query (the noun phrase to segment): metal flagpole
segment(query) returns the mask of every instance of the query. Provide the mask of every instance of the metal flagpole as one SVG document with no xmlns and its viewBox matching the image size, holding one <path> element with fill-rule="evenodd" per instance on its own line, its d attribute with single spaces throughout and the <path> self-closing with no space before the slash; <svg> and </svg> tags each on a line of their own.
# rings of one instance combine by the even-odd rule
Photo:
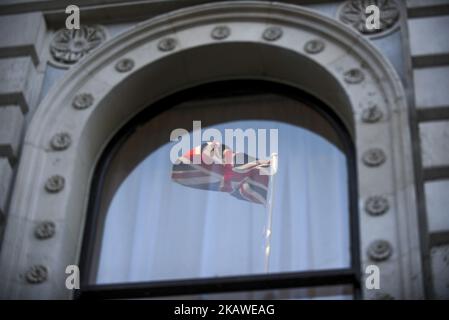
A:
<svg viewBox="0 0 449 320">
<path fill-rule="evenodd" d="M 272 222 L 273 203 L 274 199 L 275 176 L 277 171 L 278 165 L 278 157 L 277 153 L 271 153 L 270 168 L 269 191 L 267 206 L 267 218 L 265 232 L 265 264 L 264 268 L 266 274 L 269 270 L 269 264 L 271 249 Z"/>
</svg>

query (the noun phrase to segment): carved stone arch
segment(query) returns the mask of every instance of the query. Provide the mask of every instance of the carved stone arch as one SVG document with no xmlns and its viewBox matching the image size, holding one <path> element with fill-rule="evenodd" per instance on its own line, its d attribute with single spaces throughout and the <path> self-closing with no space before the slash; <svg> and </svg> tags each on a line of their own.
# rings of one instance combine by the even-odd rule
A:
<svg viewBox="0 0 449 320">
<path fill-rule="evenodd" d="M 392 247 L 391 256 L 380 265 L 382 290 L 395 298 L 419 298 L 421 290 L 420 259 L 414 198 L 413 173 L 406 100 L 400 80 L 389 63 L 368 41 L 343 24 L 312 11 L 288 4 L 247 1 L 234 1 L 190 7 L 148 20 L 119 36 L 110 40 L 69 71 L 62 81 L 49 92 L 36 111 L 27 133 L 12 201 L 3 250 L 1 254 L 0 296 L 11 298 L 70 298 L 73 294 L 65 288 L 65 266 L 78 263 L 90 182 L 96 162 L 108 141 L 123 124 L 152 102 L 181 89 L 212 81 L 244 78 L 263 79 L 289 84 L 315 95 L 336 111 L 355 141 L 358 163 L 358 186 L 362 259 L 364 265 L 373 264 L 367 252 L 372 240 L 386 239 Z M 364 214 L 364 200 L 379 194 L 389 200 L 388 212 L 376 217 Z M 52 238 L 44 241 L 33 238 L 34 227 L 43 221 L 53 221 L 56 232 Z M 32 265 L 44 265 L 48 277 L 40 284 L 29 284 L 23 276 Z M 368 121 L 364 121 L 368 108 L 374 108 L 382 113 Z M 56 144 L 64 144 L 64 148 L 55 148 L 55 139 L 63 132 L 67 139 Z M 49 181 L 58 186 L 49 190 Z M 379 153 L 384 157 L 380 162 Z"/>
</svg>

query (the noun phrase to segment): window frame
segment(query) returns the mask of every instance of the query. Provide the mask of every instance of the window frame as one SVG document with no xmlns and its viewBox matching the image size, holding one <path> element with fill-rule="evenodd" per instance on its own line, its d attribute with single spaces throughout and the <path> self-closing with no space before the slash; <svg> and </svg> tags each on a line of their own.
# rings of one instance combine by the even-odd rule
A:
<svg viewBox="0 0 449 320">
<path fill-rule="evenodd" d="M 80 258 L 81 282 L 80 289 L 75 291 L 75 299 L 119 299 L 165 297 L 193 294 L 200 294 L 260 290 L 293 289 L 311 287 L 339 285 L 352 285 L 354 299 L 361 299 L 361 271 L 358 207 L 357 170 L 356 154 L 354 142 L 349 132 L 341 120 L 332 109 L 318 99 L 299 89 L 288 85 L 264 80 L 240 79 L 206 83 L 174 93 L 145 108 L 124 125 L 112 138 L 102 152 L 95 168 L 91 183 Z M 342 150 L 346 155 L 348 179 L 349 231 L 349 236 L 351 260 L 349 268 L 327 269 L 313 271 L 287 272 L 265 274 L 172 280 L 103 284 L 90 284 L 89 280 L 96 242 L 95 238 L 98 233 L 99 211 L 101 200 L 101 194 L 109 164 L 128 137 L 141 125 L 149 121 L 158 114 L 187 100 L 218 94 L 220 98 L 248 93 L 268 92 L 283 95 L 301 102 L 318 112 L 334 129 L 342 145 Z"/>
</svg>

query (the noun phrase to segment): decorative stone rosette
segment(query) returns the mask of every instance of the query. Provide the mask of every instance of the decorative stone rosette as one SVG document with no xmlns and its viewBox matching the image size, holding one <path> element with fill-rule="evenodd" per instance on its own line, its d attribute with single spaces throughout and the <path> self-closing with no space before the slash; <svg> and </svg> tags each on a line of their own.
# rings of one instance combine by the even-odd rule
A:
<svg viewBox="0 0 449 320">
<path fill-rule="evenodd" d="M 275 41 L 281 38 L 283 34 L 283 30 L 279 27 L 275 26 L 270 27 L 266 28 L 262 35 L 263 39 L 264 39 L 267 41 Z"/>
<path fill-rule="evenodd" d="M 56 32 L 50 44 L 51 61 L 53 65 L 62 68 L 68 68 L 78 62 L 82 58 L 106 40 L 107 36 L 105 29 L 99 25 L 91 26 L 82 25 L 79 29 L 62 29 Z"/>
<path fill-rule="evenodd" d="M 48 270 L 46 266 L 42 265 L 33 265 L 26 271 L 25 276 L 26 281 L 31 284 L 38 284 L 43 282 L 47 280 L 48 276 Z"/>
<path fill-rule="evenodd" d="M 382 119 L 383 113 L 380 108 L 376 105 L 371 105 L 363 110 L 361 118 L 364 123 L 375 123 Z"/>
<path fill-rule="evenodd" d="M 228 38 L 231 32 L 229 27 L 225 26 L 218 26 L 214 28 L 211 33 L 211 37 L 216 40 L 222 40 Z"/>
<path fill-rule="evenodd" d="M 65 185 L 65 178 L 59 175 L 54 175 L 50 177 L 47 180 L 45 184 L 45 188 L 47 192 L 51 193 L 55 193 L 59 192 L 63 189 Z"/>
<path fill-rule="evenodd" d="M 89 107 L 93 104 L 94 100 L 94 97 L 89 93 L 82 93 L 75 96 L 72 102 L 72 106 L 76 109 L 81 110 L 85 109 Z"/>
<path fill-rule="evenodd" d="M 67 149 L 70 145 L 72 141 L 69 133 L 65 132 L 60 132 L 62 133 L 55 134 L 52 138 L 50 143 L 53 150 L 60 151 Z"/>
<path fill-rule="evenodd" d="M 387 260 L 391 255 L 392 253 L 392 247 L 390 243 L 388 241 L 384 240 L 375 240 L 370 244 L 368 248 L 367 253 L 370 259 L 373 261 L 379 262 Z"/>
<path fill-rule="evenodd" d="M 383 150 L 379 148 L 373 148 L 364 152 L 362 156 L 362 160 L 365 165 L 369 167 L 375 167 L 379 166 L 385 162 L 386 158 L 386 156 Z"/>
<path fill-rule="evenodd" d="M 343 3 L 339 9 L 337 16 L 340 21 L 351 26 L 363 35 L 376 36 L 384 35 L 393 30 L 396 26 L 400 15 L 397 3 L 393 0 L 348 0 Z M 371 5 L 376 5 L 379 9 L 380 19 L 380 28 L 371 30 L 367 28 L 366 22 L 368 17 L 372 14 L 366 14 L 366 8 Z"/>
<path fill-rule="evenodd" d="M 116 71 L 120 72 L 121 73 L 127 72 L 133 69 L 135 64 L 133 60 L 128 58 L 125 58 L 118 61 L 115 66 Z"/>
<path fill-rule="evenodd" d="M 387 199 L 383 196 L 371 196 L 366 200 L 365 205 L 365 210 L 369 215 L 374 216 L 378 216 L 382 215 L 388 211 L 389 207 L 389 203 Z"/>
<path fill-rule="evenodd" d="M 158 49 L 161 51 L 166 52 L 174 50 L 177 44 L 177 43 L 176 39 L 169 37 L 167 38 L 165 38 L 159 41 L 158 45 Z"/>
<path fill-rule="evenodd" d="M 44 221 L 39 224 L 35 227 L 34 233 L 36 238 L 42 240 L 48 239 L 54 236 L 56 228 L 55 223 L 51 221 Z"/>
<path fill-rule="evenodd" d="M 314 39 L 309 41 L 305 44 L 304 49 L 307 53 L 311 54 L 315 54 L 319 53 L 324 50 L 325 46 L 324 42 L 322 40 L 316 39 Z"/>
</svg>

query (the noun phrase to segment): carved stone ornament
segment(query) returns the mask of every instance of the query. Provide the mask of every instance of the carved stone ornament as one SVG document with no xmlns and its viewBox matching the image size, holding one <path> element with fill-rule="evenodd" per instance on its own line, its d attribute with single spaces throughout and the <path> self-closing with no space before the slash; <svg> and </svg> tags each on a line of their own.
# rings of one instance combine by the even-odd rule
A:
<svg viewBox="0 0 449 320">
<path fill-rule="evenodd" d="M 79 29 L 72 29 L 70 30 L 65 28 L 56 32 L 50 44 L 51 61 L 56 67 L 67 68 L 76 63 L 82 58 L 105 41 L 107 37 L 105 29 L 102 27 L 97 25 L 93 26 L 82 25 Z"/>
<path fill-rule="evenodd" d="M 281 28 L 279 27 L 268 27 L 263 33 L 263 38 L 268 41 L 275 41 L 281 38 L 283 34 L 283 32 Z"/>
<path fill-rule="evenodd" d="M 176 46 L 177 42 L 176 41 L 174 38 L 165 38 L 161 40 L 160 40 L 158 44 L 158 49 L 165 52 L 173 50 Z"/>
<path fill-rule="evenodd" d="M 87 93 L 83 93 L 76 96 L 75 97 L 72 103 L 73 107 L 76 109 L 85 109 L 89 107 L 93 104 L 94 100 L 93 96 L 91 94 Z"/>
<path fill-rule="evenodd" d="M 231 32 L 229 27 L 225 26 L 217 26 L 212 30 L 211 35 L 212 38 L 217 40 L 221 40 L 225 39 L 229 36 Z"/>
<path fill-rule="evenodd" d="M 371 260 L 376 261 L 384 261 L 388 259 L 391 255 L 392 253 L 392 249 L 391 245 L 388 241 L 384 240 L 375 240 L 369 245 L 368 250 L 368 255 Z"/>
<path fill-rule="evenodd" d="M 364 76 L 363 72 L 359 69 L 355 68 L 349 70 L 344 73 L 344 81 L 350 84 L 356 84 L 361 82 L 364 80 Z"/>
<path fill-rule="evenodd" d="M 34 233 L 36 238 L 42 240 L 48 239 L 54 236 L 56 228 L 55 223 L 51 221 L 43 221 L 36 226 L 35 231 Z"/>
<path fill-rule="evenodd" d="M 368 150 L 363 154 L 362 159 L 364 164 L 370 167 L 374 167 L 379 166 L 385 162 L 386 158 L 385 154 L 382 149 L 378 148 L 373 148 Z"/>
<path fill-rule="evenodd" d="M 351 26 L 363 35 L 375 35 L 377 36 L 384 35 L 395 28 L 399 19 L 399 9 L 397 3 L 393 0 L 348 0 L 343 3 L 339 9 L 338 14 L 338 19 L 344 23 Z M 380 25 L 378 29 L 368 29 L 367 24 L 367 18 L 373 13 L 366 14 L 366 8 L 370 5 L 374 5 L 379 8 L 380 16 Z"/>
<path fill-rule="evenodd" d="M 64 188 L 65 182 L 65 178 L 59 175 L 54 175 L 49 178 L 48 179 L 45 185 L 45 189 L 49 192 L 51 193 L 55 193 L 60 191 Z"/>
<path fill-rule="evenodd" d="M 70 146 L 71 142 L 71 138 L 69 134 L 65 132 L 55 134 L 51 140 L 51 146 L 54 150 L 59 151 L 67 149 Z"/>
<path fill-rule="evenodd" d="M 134 65 L 134 61 L 133 60 L 128 58 L 125 58 L 120 60 L 116 63 L 115 68 L 117 71 L 122 73 L 127 72 L 133 69 Z"/>
<path fill-rule="evenodd" d="M 315 54 L 319 53 L 324 50 L 325 46 L 324 42 L 323 41 L 318 39 L 314 39 L 307 42 L 304 47 L 305 52 L 309 53 L 310 54 Z"/>
<path fill-rule="evenodd" d="M 378 216 L 383 214 L 388 211 L 389 207 L 388 199 L 382 196 L 371 196 L 366 200 L 365 205 L 365 211 L 369 214 L 373 216 Z"/>
<path fill-rule="evenodd" d="M 26 272 L 25 277 L 26 281 L 31 284 L 38 284 L 43 282 L 47 280 L 48 276 L 48 271 L 46 267 L 42 265 L 34 265 Z"/>
<path fill-rule="evenodd" d="M 363 110 L 362 115 L 362 121 L 366 123 L 373 123 L 377 122 L 382 118 L 383 114 L 379 107 L 376 106 L 378 105 L 372 105 Z"/>
</svg>

